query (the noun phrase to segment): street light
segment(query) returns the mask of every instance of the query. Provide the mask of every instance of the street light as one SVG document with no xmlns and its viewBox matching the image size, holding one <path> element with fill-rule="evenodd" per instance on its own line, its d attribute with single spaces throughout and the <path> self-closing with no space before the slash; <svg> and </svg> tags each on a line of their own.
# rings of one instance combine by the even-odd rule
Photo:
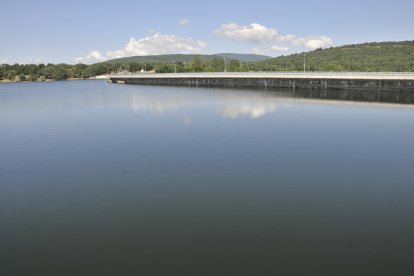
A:
<svg viewBox="0 0 414 276">
<path fill-rule="evenodd" d="M 175 73 L 177 73 L 177 68 L 176 61 L 173 61 L 175 68 Z"/>
<path fill-rule="evenodd" d="M 224 72 L 226 73 L 227 72 L 226 59 L 227 58 L 224 58 L 225 70 Z"/>
<path fill-rule="evenodd" d="M 306 53 L 304 53 L 304 73 L 306 73 Z"/>
</svg>

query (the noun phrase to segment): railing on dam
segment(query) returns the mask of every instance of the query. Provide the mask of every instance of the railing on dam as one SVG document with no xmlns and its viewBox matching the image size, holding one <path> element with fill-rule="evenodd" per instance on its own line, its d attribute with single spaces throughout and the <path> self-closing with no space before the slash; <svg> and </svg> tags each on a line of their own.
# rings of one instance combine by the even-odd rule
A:
<svg viewBox="0 0 414 276">
<path fill-rule="evenodd" d="M 285 72 L 229 72 L 225 73 L 221 72 L 219 73 L 177 73 L 155 74 L 122 74 L 109 76 L 110 82 L 128 84 L 157 85 L 191 86 L 202 87 L 227 87 L 250 88 L 258 88 L 271 89 L 284 88 L 339 89 L 362 89 L 414 91 L 414 73 L 372 72 L 367 73 L 357 72 Z"/>
<path fill-rule="evenodd" d="M 321 79 L 325 78 L 332 79 L 332 78 L 339 79 L 391 79 L 414 80 L 414 72 L 296 72 L 298 71 L 289 72 L 283 71 L 285 72 L 216 72 L 194 73 L 133 73 L 113 74 L 108 77 L 111 78 L 181 78 L 253 78 L 310 78 Z"/>
</svg>

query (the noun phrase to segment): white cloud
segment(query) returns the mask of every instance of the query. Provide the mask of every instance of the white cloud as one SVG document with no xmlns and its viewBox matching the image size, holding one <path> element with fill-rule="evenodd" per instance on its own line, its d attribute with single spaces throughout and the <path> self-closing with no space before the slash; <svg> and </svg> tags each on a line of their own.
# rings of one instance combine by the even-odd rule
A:
<svg viewBox="0 0 414 276">
<path fill-rule="evenodd" d="M 332 38 L 325 36 L 318 36 L 298 37 L 293 34 L 279 35 L 275 28 L 268 27 L 257 23 L 252 23 L 247 26 L 241 26 L 235 23 L 229 23 L 222 25 L 214 31 L 214 34 L 221 37 L 234 40 L 249 42 L 260 46 L 253 49 L 253 53 L 262 54 L 268 54 L 272 52 L 289 52 L 290 46 L 297 48 L 303 47 L 302 48 L 314 49 L 328 47 L 333 45 L 333 41 Z"/>
<path fill-rule="evenodd" d="M 252 23 L 247 26 L 240 26 L 235 23 L 230 23 L 228 24 L 224 24 L 222 25 L 214 31 L 215 35 L 225 38 L 242 41 L 247 41 L 251 43 L 258 44 L 267 43 L 272 41 L 276 39 L 277 35 L 276 29 L 270 28 L 257 23 Z"/>
<path fill-rule="evenodd" d="M 205 48 L 207 44 L 205 41 L 195 40 L 189 37 L 178 37 L 174 35 L 163 35 L 156 32 L 154 35 L 139 39 L 131 38 L 125 46 L 124 48 L 111 51 L 107 51 L 105 55 L 98 51 L 92 51 L 83 57 L 79 57 L 74 59 L 75 62 L 90 63 L 98 62 L 106 60 L 110 58 L 120 58 L 130 56 L 150 55 L 167 54 L 192 54 L 201 53 Z"/>
<path fill-rule="evenodd" d="M 253 54 L 260 55 L 265 55 L 266 53 L 263 49 L 255 48 L 253 48 L 252 51 Z"/>
<path fill-rule="evenodd" d="M 190 22 L 190 20 L 186 18 L 182 18 L 184 19 L 179 20 L 179 24 L 183 26 L 185 26 L 189 24 Z"/>
<path fill-rule="evenodd" d="M 288 47 L 284 46 L 276 45 L 274 45 L 269 48 L 273 51 L 280 52 L 286 52 L 290 49 Z"/>
<path fill-rule="evenodd" d="M 105 60 L 105 57 L 98 51 L 94 50 L 94 51 L 89 52 L 86 56 L 75 58 L 75 62 L 86 63 L 90 63 L 97 62 Z"/>
<path fill-rule="evenodd" d="M 178 37 L 174 35 L 162 35 L 157 33 L 152 36 L 147 37 L 140 39 L 131 38 L 124 48 L 119 50 L 113 51 L 108 51 L 107 56 L 111 58 L 118 58 L 127 56 L 146 55 L 169 54 L 188 54 L 199 53 L 203 51 L 206 46 L 206 42 L 201 41 L 197 40 L 195 41 L 189 37 Z"/>
<path fill-rule="evenodd" d="M 110 58 L 119 58 L 126 57 L 127 55 L 124 50 L 116 50 L 114 51 L 109 51 L 107 52 L 107 56 Z"/>
<path fill-rule="evenodd" d="M 273 52 L 285 52 L 289 51 L 289 47 L 283 46 L 281 46 L 277 44 L 273 45 L 266 45 L 262 47 L 257 47 L 252 49 L 252 53 L 254 54 L 261 55 L 267 55 L 271 56 L 275 53 Z"/>
<path fill-rule="evenodd" d="M 282 43 L 287 42 L 292 42 L 296 37 L 296 35 L 292 34 L 286 34 L 288 35 L 278 36 L 277 41 Z"/>
<path fill-rule="evenodd" d="M 325 48 L 333 45 L 333 41 L 331 38 L 324 36 L 311 36 L 309 37 L 293 39 L 292 43 L 297 46 L 303 46 L 310 49 Z"/>
</svg>

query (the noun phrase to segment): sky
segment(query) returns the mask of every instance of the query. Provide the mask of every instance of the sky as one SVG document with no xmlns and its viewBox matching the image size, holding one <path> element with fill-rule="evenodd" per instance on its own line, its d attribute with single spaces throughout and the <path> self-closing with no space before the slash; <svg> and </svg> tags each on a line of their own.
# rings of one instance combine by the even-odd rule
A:
<svg viewBox="0 0 414 276">
<path fill-rule="evenodd" d="M 0 23 L 2 27 L 2 34 L 0 38 L 0 63 L 93 63 L 119 57 L 141 55 L 183 53 L 181 54 L 250 53 L 277 56 L 323 48 L 357 43 L 370 42 L 414 40 L 414 0 L 376 1 L 366 0 L 328 1 L 324 0 L 256 1 L 211 0 L 205 1 L 186 0 L 164 1 L 159 0 L 137 1 L 119 0 L 115 1 L 77 0 L 66 1 L 54 0 L 0 0 Z"/>
</svg>

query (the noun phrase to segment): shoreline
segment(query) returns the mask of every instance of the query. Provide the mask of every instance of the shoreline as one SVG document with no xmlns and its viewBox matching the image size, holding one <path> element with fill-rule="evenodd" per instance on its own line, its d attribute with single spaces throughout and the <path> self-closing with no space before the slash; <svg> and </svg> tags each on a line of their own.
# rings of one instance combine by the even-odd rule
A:
<svg viewBox="0 0 414 276">
<path fill-rule="evenodd" d="M 64 81 L 68 81 L 85 80 L 85 81 L 92 80 L 107 80 L 102 78 L 101 79 L 95 78 L 84 79 L 80 78 L 70 78 L 72 79 L 55 80 L 51 79 L 47 79 L 43 81 L 18 81 L 4 80 L 0 80 L 0 83 L 26 83 L 49 82 Z"/>
</svg>

